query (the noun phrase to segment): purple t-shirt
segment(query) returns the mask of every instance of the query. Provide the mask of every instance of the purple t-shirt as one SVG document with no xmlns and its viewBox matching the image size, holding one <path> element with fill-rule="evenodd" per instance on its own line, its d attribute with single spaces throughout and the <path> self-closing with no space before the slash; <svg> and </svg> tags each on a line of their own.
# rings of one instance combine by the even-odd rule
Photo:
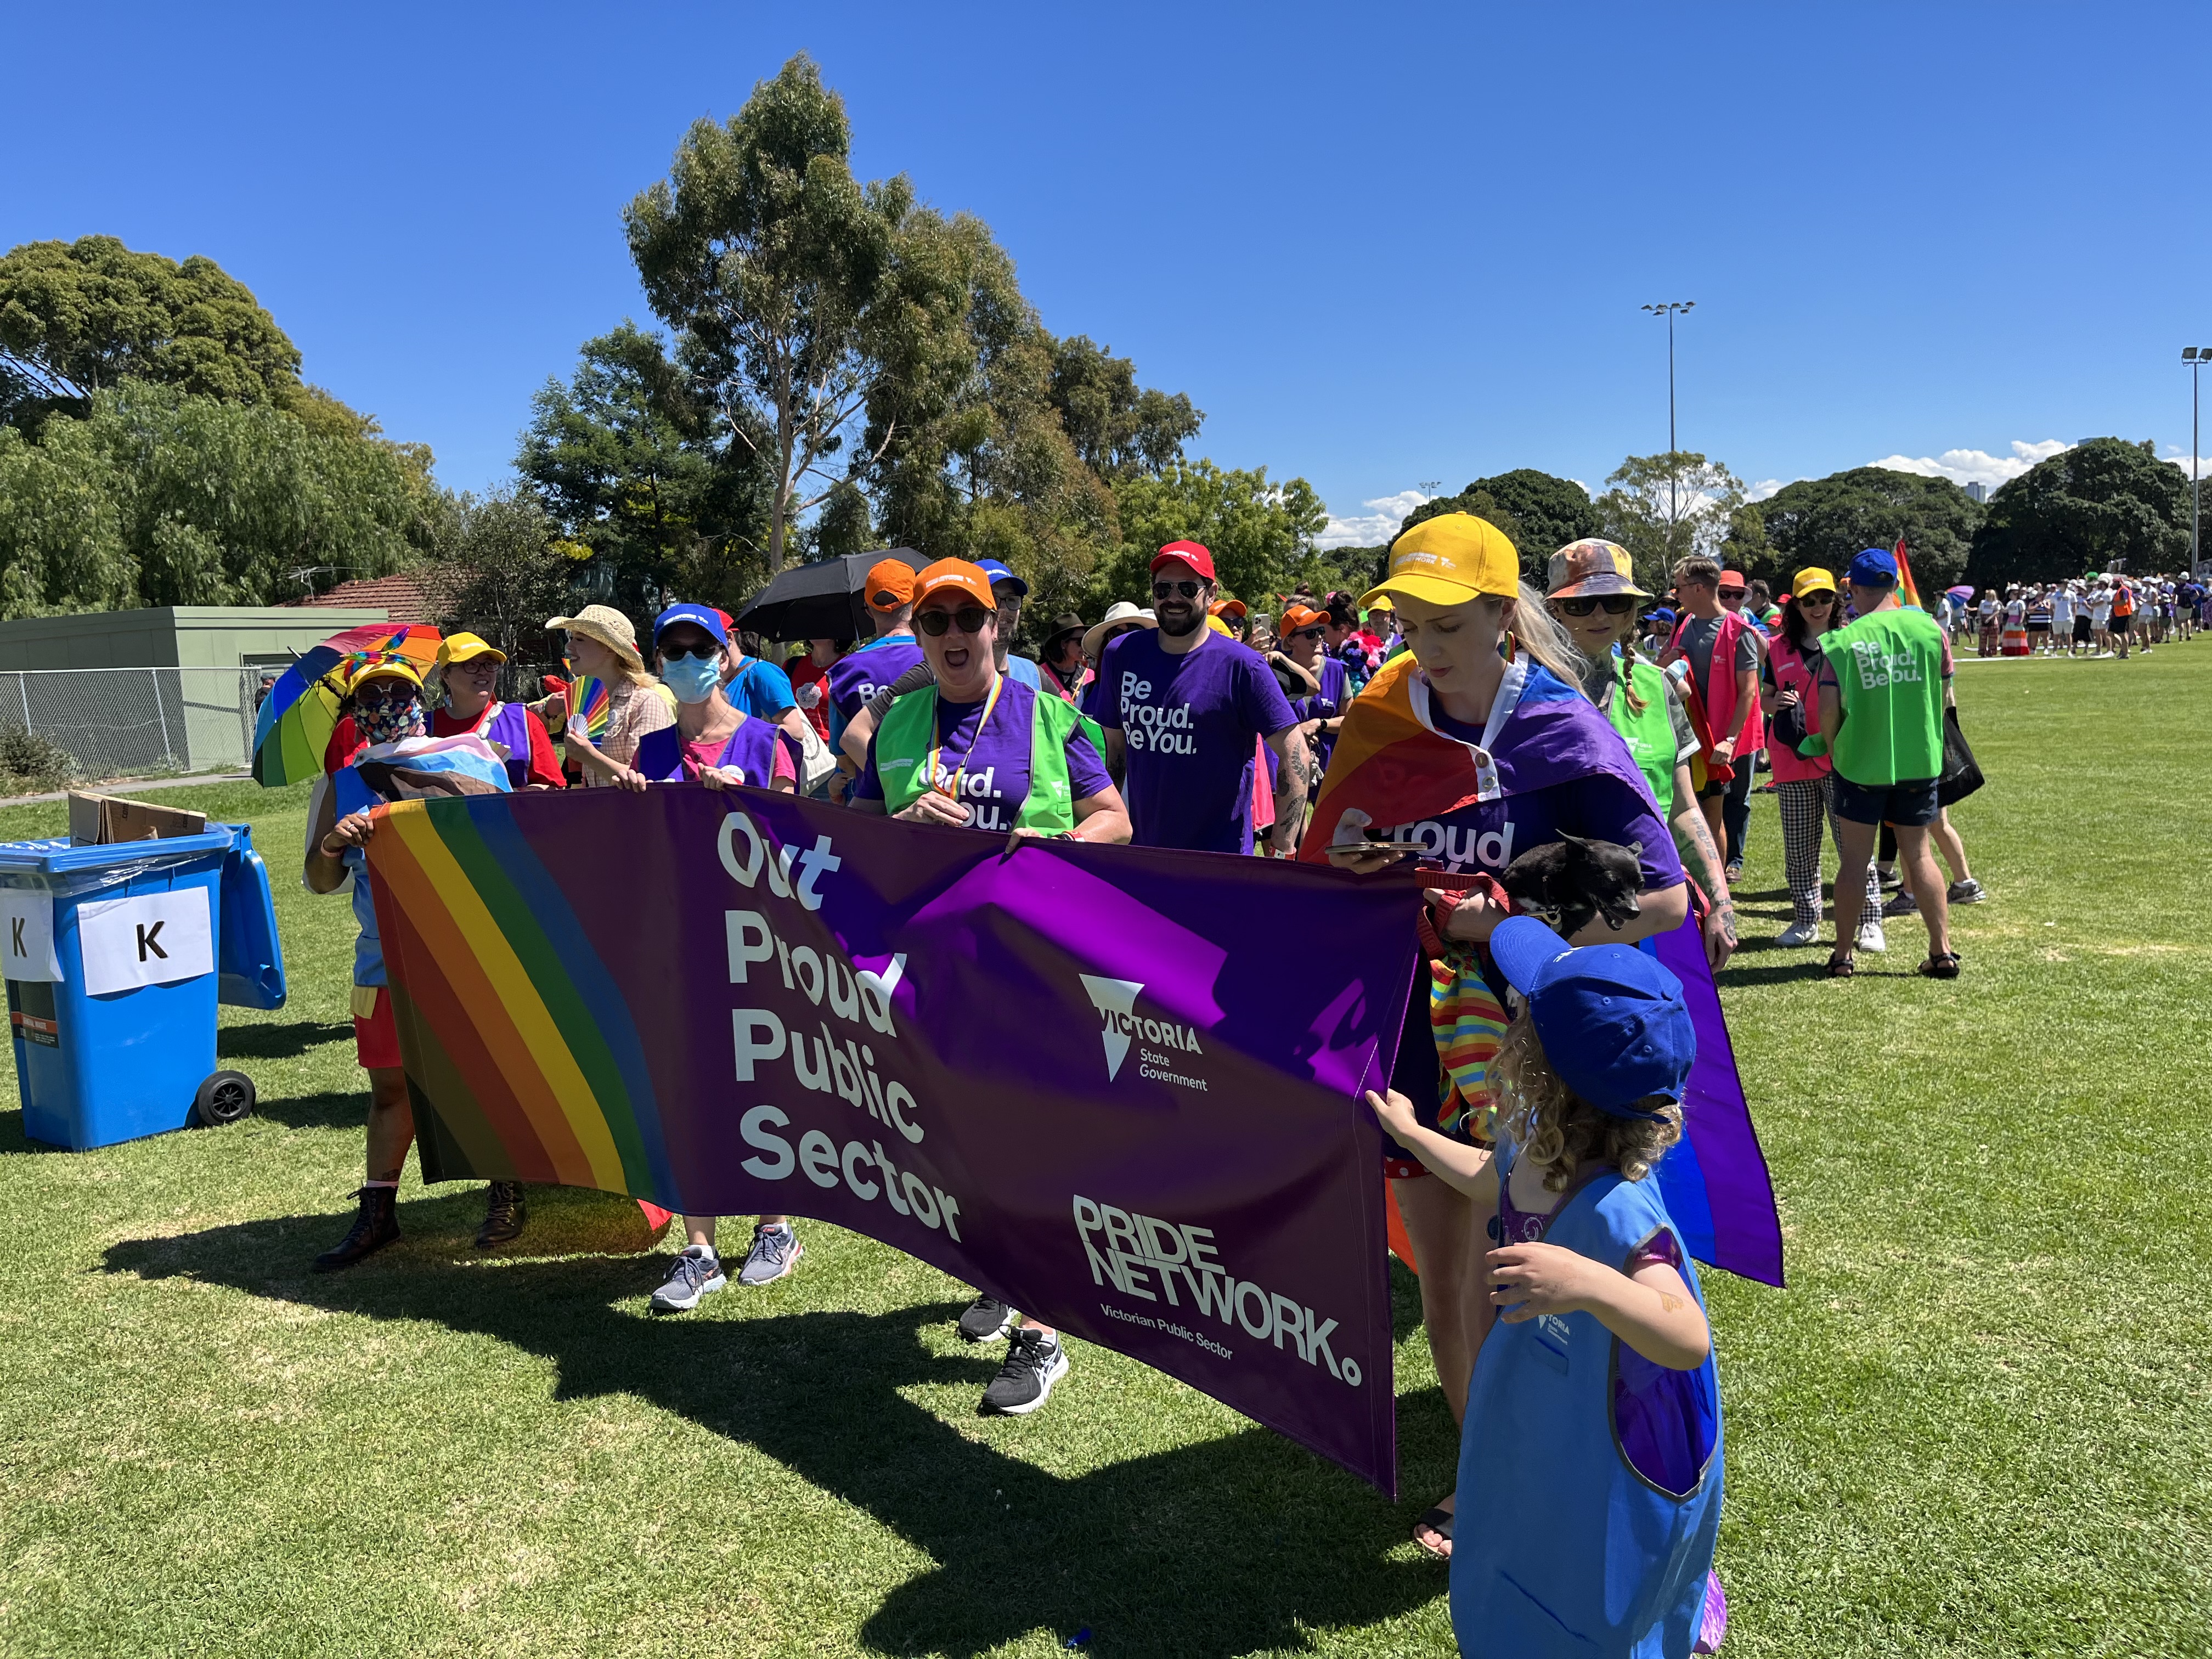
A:
<svg viewBox="0 0 2212 1659">
<path fill-rule="evenodd" d="M 1644 890 L 1662 889 L 1681 882 L 1685 876 L 1670 831 L 1660 820 L 1649 797 L 1624 780 L 1605 773 L 1593 773 L 1495 800 L 1474 803 L 1437 818 L 1389 826 L 1390 839 L 1421 842 L 1454 872 L 1479 868 L 1497 875 L 1519 854 L 1560 838 L 1562 832 L 1624 845 L 1637 844 Z M 1480 742 L 1481 728 L 1465 726 L 1431 708 L 1437 731 L 1463 742 Z M 1500 743 L 1509 742 L 1512 727 L 1509 722 Z"/>
<path fill-rule="evenodd" d="M 917 638 L 910 635 L 885 635 L 850 653 L 831 665 L 827 676 L 833 711 L 831 722 L 833 741 L 876 692 L 895 683 L 907 670 L 923 661 Z"/>
<path fill-rule="evenodd" d="M 986 729 L 977 732 L 985 702 L 958 703 L 939 698 L 936 709 L 939 744 L 935 783 L 950 793 L 957 785 L 970 827 L 1003 832 L 1012 829 L 1030 791 L 1036 689 L 1006 678 Z M 1072 802 L 1083 800 L 1113 787 L 1102 757 L 1079 724 L 1069 732 L 1065 749 Z M 851 791 L 856 799 L 884 799 L 878 769 L 875 739 L 871 736 L 866 765 Z M 930 696 L 930 690 L 907 694 Z"/>
<path fill-rule="evenodd" d="M 1163 649 L 1154 629 L 1126 634 L 1108 647 L 1101 666 L 1100 725 L 1124 733 L 1128 800 L 1135 844 L 1239 854 L 1252 851 L 1250 783 L 1256 738 L 1281 732 L 1297 722 L 1266 659 L 1246 647 L 1207 630 L 1190 653 L 1175 656 Z"/>
</svg>

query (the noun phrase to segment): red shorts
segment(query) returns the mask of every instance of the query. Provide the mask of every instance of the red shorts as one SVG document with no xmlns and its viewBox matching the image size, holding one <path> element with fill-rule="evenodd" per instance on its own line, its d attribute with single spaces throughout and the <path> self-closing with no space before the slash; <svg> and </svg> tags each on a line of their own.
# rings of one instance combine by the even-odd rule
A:
<svg viewBox="0 0 2212 1659">
<path fill-rule="evenodd" d="M 353 1018 L 358 1063 L 365 1069 L 391 1069 L 401 1067 L 402 1060 L 393 1018 L 391 996 L 387 988 L 356 987 L 355 1007 L 373 998 L 373 1011 L 365 1017 L 356 1011 Z"/>
</svg>

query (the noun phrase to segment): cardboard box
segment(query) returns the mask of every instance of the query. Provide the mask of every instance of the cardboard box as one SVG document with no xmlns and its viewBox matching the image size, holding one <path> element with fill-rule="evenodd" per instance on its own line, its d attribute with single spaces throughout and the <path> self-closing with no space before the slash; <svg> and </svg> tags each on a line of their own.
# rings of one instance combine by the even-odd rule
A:
<svg viewBox="0 0 2212 1659">
<path fill-rule="evenodd" d="M 101 845 L 198 834 L 206 830 L 206 814 L 80 791 L 69 792 L 70 827 L 71 842 L 79 845 Z"/>
</svg>

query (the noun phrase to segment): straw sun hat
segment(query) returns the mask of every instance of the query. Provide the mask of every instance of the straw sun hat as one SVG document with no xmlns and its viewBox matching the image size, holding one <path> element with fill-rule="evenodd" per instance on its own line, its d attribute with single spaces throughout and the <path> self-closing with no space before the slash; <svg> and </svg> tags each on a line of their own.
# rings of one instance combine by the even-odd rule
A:
<svg viewBox="0 0 2212 1659">
<path fill-rule="evenodd" d="M 629 617 L 613 607 L 595 604 L 585 607 L 574 617 L 558 617 L 550 619 L 546 625 L 549 629 L 562 629 L 592 639 L 610 649 L 633 669 L 643 672 L 643 663 L 637 644 L 635 627 Z"/>
</svg>

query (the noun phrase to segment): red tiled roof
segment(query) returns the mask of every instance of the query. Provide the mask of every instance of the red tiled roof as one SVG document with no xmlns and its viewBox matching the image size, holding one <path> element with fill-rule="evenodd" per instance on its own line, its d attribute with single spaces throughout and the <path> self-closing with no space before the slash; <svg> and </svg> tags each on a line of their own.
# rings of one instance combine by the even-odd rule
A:
<svg viewBox="0 0 2212 1659">
<path fill-rule="evenodd" d="M 323 593 L 284 602 L 289 607 L 387 609 L 390 621 L 396 623 L 428 623 L 434 620 L 432 599 L 421 576 L 403 573 L 374 579 L 345 580 Z"/>
</svg>

